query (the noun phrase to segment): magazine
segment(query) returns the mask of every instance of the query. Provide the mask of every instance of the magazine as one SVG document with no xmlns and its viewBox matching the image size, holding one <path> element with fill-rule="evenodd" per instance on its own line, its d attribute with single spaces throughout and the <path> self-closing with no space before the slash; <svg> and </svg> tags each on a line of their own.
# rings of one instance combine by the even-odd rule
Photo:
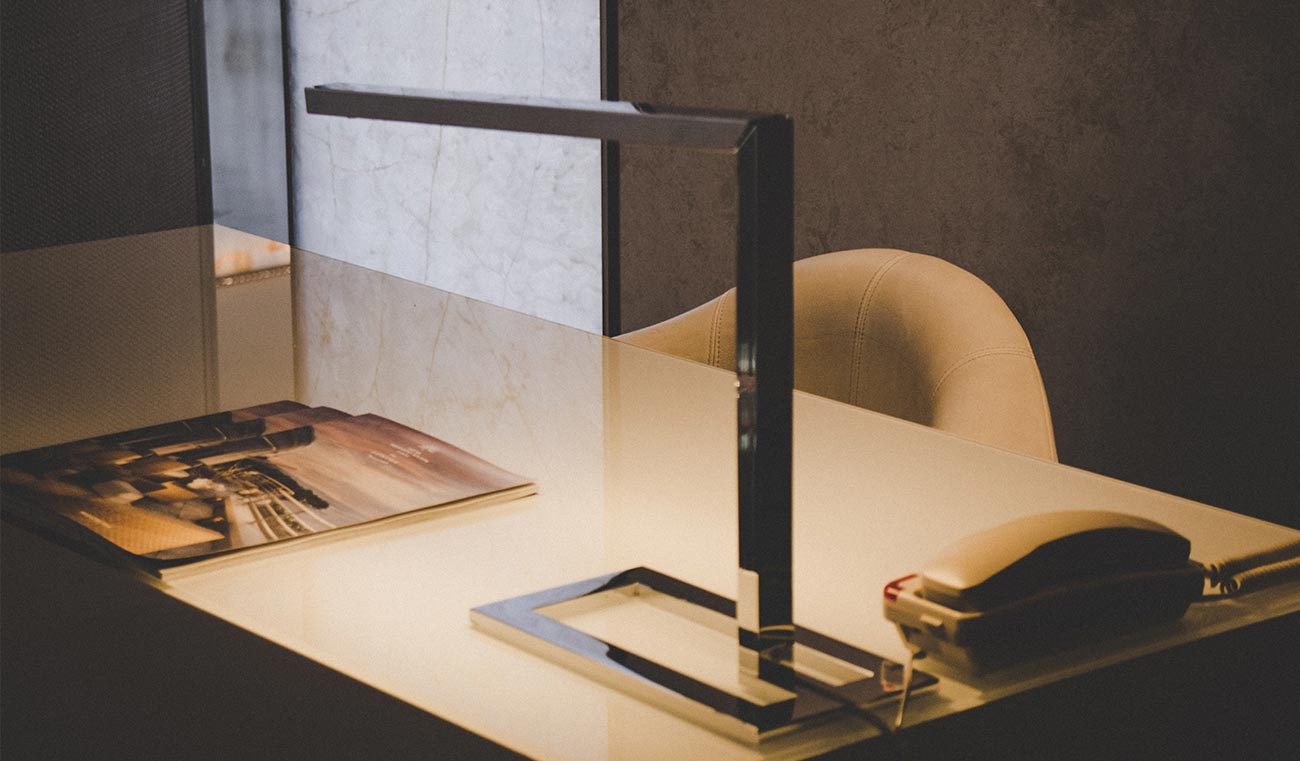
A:
<svg viewBox="0 0 1300 761">
<path fill-rule="evenodd" d="M 436 438 L 375 415 L 349 415 L 338 410 L 283 401 L 0 456 L 0 506 L 6 517 L 52 532 L 162 577 L 169 568 L 288 543 L 357 526 L 367 526 L 430 509 L 501 501 L 536 493 L 535 484 Z"/>
</svg>

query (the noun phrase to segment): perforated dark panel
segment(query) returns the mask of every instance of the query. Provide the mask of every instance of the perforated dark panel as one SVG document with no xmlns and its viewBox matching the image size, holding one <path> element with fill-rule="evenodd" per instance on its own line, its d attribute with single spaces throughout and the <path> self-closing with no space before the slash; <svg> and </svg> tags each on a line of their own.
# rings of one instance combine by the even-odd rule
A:
<svg viewBox="0 0 1300 761">
<path fill-rule="evenodd" d="M 189 5 L 185 0 L 124 0 L 109 3 L 86 0 L 3 0 L 0 43 L 0 250 L 11 251 L 199 224 L 191 72 Z"/>
</svg>

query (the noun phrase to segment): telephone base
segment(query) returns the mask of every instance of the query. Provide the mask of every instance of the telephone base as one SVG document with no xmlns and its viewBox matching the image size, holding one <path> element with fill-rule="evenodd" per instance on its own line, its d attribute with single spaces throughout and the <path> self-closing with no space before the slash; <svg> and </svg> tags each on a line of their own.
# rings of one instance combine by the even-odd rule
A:
<svg viewBox="0 0 1300 761">
<path fill-rule="evenodd" d="M 1203 589 L 1203 572 L 1200 566 L 1189 561 L 1184 567 L 1170 570 L 1138 572 L 1083 581 L 1073 585 L 1048 589 L 1034 595 L 982 611 L 958 611 L 924 597 L 921 579 L 914 575 L 892 582 L 885 589 L 884 616 L 895 623 L 908 645 L 967 674 L 981 674 L 1108 637 L 1181 618 Z"/>
</svg>

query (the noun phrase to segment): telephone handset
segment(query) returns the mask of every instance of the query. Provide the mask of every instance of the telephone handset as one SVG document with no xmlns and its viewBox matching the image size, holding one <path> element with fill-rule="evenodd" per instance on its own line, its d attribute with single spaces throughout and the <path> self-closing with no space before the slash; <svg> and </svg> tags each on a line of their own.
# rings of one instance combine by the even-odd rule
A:
<svg viewBox="0 0 1300 761">
<path fill-rule="evenodd" d="M 920 572 L 920 577 L 926 598 L 962 611 L 984 611 L 1046 590 L 1116 575 L 1185 569 L 1190 553 L 1190 541 L 1159 523 L 1134 516 L 1104 511 L 1073 511 L 1033 515 L 965 538 L 949 546 Z"/>
<path fill-rule="evenodd" d="M 1189 559 L 1190 541 L 1159 523 L 1130 515 L 1104 511 L 1066 511 L 1029 516 L 968 537 L 949 546 L 918 573 L 890 583 L 884 590 L 886 617 L 896 623 L 907 644 L 962 669 L 976 673 L 1122 631 L 1179 618 L 1203 591 L 1204 568 Z"/>
</svg>

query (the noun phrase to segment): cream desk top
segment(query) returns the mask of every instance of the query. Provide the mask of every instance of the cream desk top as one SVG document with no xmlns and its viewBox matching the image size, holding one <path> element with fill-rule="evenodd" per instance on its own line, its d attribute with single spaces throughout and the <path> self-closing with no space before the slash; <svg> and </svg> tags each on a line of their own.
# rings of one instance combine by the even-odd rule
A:
<svg viewBox="0 0 1300 761">
<path fill-rule="evenodd" d="M 538 495 L 509 503 L 437 513 L 403 526 L 220 565 L 168 581 L 166 593 L 508 748 L 542 759 L 796 758 L 878 733 L 871 722 L 852 717 L 755 747 L 735 743 L 471 628 L 468 612 L 475 606 L 635 566 L 649 566 L 734 599 L 737 567 L 734 390 L 732 375 L 303 252 L 294 252 L 291 366 L 269 362 L 240 388 L 286 386 L 300 402 L 380 414 L 433 434 L 538 482 Z M 1243 553 L 1297 536 L 1292 530 L 1074 469 L 980 445 L 931 429 L 800 393 L 795 399 L 794 526 L 795 614 L 799 623 L 888 657 L 905 658 L 901 638 L 881 614 L 880 593 L 885 582 L 914 571 L 945 543 L 1020 516 L 1055 509 L 1110 509 L 1154 518 L 1190 538 L 1196 560 Z M 1120 661 L 1300 609 L 1300 585 L 1290 584 L 1228 602 L 1197 605 L 1178 623 L 972 682 L 931 667 L 943 678 L 939 687 L 918 697 L 907 715 L 910 726 Z M 135 425 L 159 421 L 157 406 L 115 399 Z M 202 404 L 217 410 L 235 389 L 218 387 Z M 195 328 L 212 333 L 210 313 Z M 166 384 L 142 372 L 139 384 Z M 19 448 L 13 428 L 5 449 Z M 64 439 L 103 431 L 65 432 Z"/>
</svg>

